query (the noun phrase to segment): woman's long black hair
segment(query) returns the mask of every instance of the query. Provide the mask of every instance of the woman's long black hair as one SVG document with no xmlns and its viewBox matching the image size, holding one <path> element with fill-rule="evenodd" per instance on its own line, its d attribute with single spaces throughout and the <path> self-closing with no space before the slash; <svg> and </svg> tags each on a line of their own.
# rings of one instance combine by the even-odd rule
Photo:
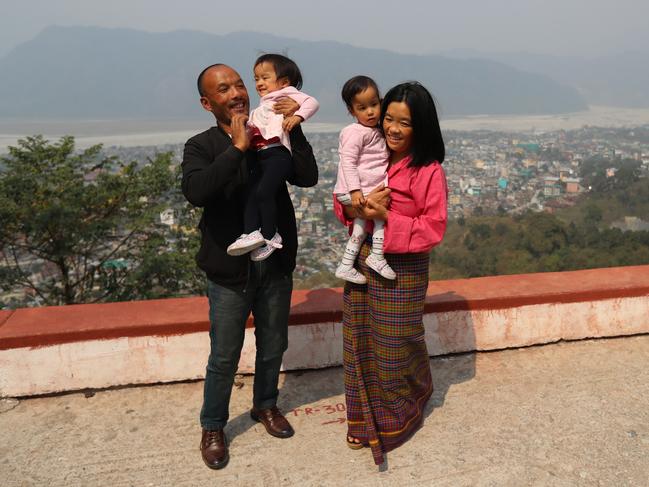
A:
<svg viewBox="0 0 649 487">
<path fill-rule="evenodd" d="M 445 147 L 440 128 L 437 112 L 433 98 L 427 89 L 418 82 L 411 81 L 399 84 L 388 91 L 383 99 L 381 107 L 380 126 L 382 127 L 387 108 L 391 102 L 405 102 L 410 111 L 413 132 L 412 153 L 412 159 L 409 166 L 416 167 L 425 166 L 435 161 L 443 163 L 445 156 Z"/>
</svg>

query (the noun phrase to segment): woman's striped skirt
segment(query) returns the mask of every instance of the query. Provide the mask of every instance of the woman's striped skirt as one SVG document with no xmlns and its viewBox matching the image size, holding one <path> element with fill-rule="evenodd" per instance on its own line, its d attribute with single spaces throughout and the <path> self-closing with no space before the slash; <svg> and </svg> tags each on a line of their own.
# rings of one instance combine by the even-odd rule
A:
<svg viewBox="0 0 649 487">
<path fill-rule="evenodd" d="M 366 241 L 361 250 L 358 262 L 361 271 L 369 282 L 365 285 L 346 283 L 344 294 L 343 327 L 345 389 L 347 412 L 348 434 L 370 446 L 376 465 L 383 462 L 383 454 L 403 444 L 422 423 L 424 407 L 432 392 L 432 382 L 422 320 L 425 298 L 428 282 L 428 254 L 398 254 L 386 255 L 388 262 L 397 275 L 396 281 L 386 280 L 365 265 L 365 259 L 371 248 Z"/>
</svg>

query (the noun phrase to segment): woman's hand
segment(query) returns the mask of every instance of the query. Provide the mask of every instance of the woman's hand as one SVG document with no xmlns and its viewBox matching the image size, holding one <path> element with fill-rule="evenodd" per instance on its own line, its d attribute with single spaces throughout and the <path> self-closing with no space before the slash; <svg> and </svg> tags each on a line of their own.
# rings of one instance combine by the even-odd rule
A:
<svg viewBox="0 0 649 487">
<path fill-rule="evenodd" d="M 380 220 L 387 221 L 389 213 L 387 207 L 375 202 L 375 201 L 368 199 L 366 202 L 366 206 L 363 211 L 365 219 Z"/>
<path fill-rule="evenodd" d="M 387 189 L 383 183 L 375 188 L 367 195 L 366 200 L 371 200 L 375 203 L 379 205 L 383 206 L 387 208 L 390 202 L 390 196 L 391 191 L 388 187 Z"/>
<path fill-rule="evenodd" d="M 362 217 L 366 219 L 379 220 L 387 220 L 388 216 L 388 210 L 390 199 L 389 195 L 391 191 L 382 184 L 373 190 L 367 195 L 365 205 L 362 209 Z"/>
<path fill-rule="evenodd" d="M 273 104 L 273 109 L 276 114 L 282 114 L 285 118 L 292 117 L 295 113 L 300 107 L 300 106 L 296 101 L 289 97 L 283 97 L 276 101 L 274 105 Z"/>
<path fill-rule="evenodd" d="M 357 210 L 351 206 L 344 206 L 343 209 L 346 217 L 351 219 L 355 218 L 387 220 L 388 216 L 388 210 L 390 199 L 389 195 L 391 190 L 383 185 L 380 185 L 369 193 L 365 198 L 365 205 Z"/>
</svg>

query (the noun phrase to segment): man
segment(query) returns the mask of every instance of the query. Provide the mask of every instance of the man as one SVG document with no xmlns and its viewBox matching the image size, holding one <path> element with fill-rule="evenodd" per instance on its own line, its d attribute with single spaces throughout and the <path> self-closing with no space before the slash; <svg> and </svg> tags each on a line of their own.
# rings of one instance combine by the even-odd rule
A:
<svg viewBox="0 0 649 487">
<path fill-rule="evenodd" d="M 230 396 L 244 338 L 245 324 L 251 311 L 255 320 L 256 358 L 251 417 L 264 425 L 269 434 L 281 438 L 291 437 L 295 432 L 276 406 L 279 372 L 283 354 L 287 347 L 288 319 L 297 246 L 297 233 L 293 206 L 285 186 L 277 193 L 278 231 L 283 239 L 283 247 L 264 261 L 252 262 L 248 255 L 234 257 L 226 253 L 227 246 L 243 233 L 243 216 L 247 180 L 256 163 L 256 153 L 248 150 L 250 142 L 246 127 L 249 110 L 249 97 L 243 81 L 236 71 L 221 63 L 205 68 L 197 81 L 201 105 L 215 116 L 217 125 L 189 139 L 184 147 L 182 189 L 189 203 L 204 209 L 199 226 L 201 233 L 201 246 L 196 258 L 198 266 L 206 273 L 208 280 L 211 352 L 207 364 L 203 404 L 200 416 L 202 435 L 200 447 L 203 459 L 207 466 L 214 469 L 224 468 L 229 459 L 227 441 L 223 429 L 227 422 Z M 312 149 L 298 125 L 290 134 L 295 174 L 288 181 L 303 188 L 317 184 L 318 172 Z M 286 101 L 277 107 L 282 113 L 291 114 L 298 108 L 294 101 Z"/>
</svg>

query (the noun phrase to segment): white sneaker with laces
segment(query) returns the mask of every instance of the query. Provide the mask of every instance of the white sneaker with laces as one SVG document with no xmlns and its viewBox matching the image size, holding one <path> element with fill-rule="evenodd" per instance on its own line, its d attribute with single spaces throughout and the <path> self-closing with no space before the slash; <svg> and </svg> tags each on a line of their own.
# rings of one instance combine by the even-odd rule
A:
<svg viewBox="0 0 649 487">
<path fill-rule="evenodd" d="M 275 235 L 269 240 L 265 240 L 265 245 L 262 246 L 255 249 L 251 252 L 251 261 L 260 261 L 264 260 L 270 256 L 276 249 L 280 249 L 283 247 L 282 242 L 281 236 L 276 232 Z"/>
<path fill-rule="evenodd" d="M 265 243 L 263 236 L 259 230 L 255 230 L 249 234 L 243 234 L 233 243 L 227 248 L 228 255 L 235 256 L 239 256 L 254 250 L 261 246 Z"/>
<path fill-rule="evenodd" d="M 281 249 L 283 247 L 282 242 L 282 237 L 276 232 L 273 237 L 269 240 L 265 241 L 266 245 L 270 245 L 277 249 Z"/>
<path fill-rule="evenodd" d="M 335 271 L 335 277 L 357 284 L 366 284 L 367 280 L 365 276 L 353 267 L 345 266 L 341 263 Z"/>
<path fill-rule="evenodd" d="M 395 272 L 389 265 L 384 257 L 382 258 L 371 252 L 366 259 L 365 262 L 368 266 L 379 274 L 383 277 L 387 279 L 393 280 L 397 277 Z"/>
</svg>

